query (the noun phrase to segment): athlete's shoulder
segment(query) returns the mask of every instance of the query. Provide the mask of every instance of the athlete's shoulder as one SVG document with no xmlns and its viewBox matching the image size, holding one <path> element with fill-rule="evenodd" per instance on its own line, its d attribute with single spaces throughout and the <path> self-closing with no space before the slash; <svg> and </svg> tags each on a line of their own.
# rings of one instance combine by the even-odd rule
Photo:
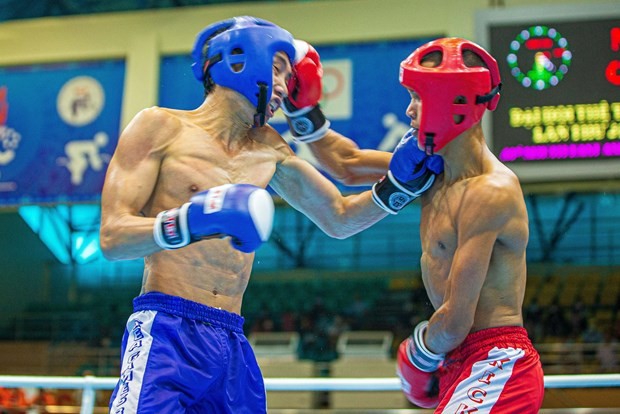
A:
<svg viewBox="0 0 620 414">
<path fill-rule="evenodd" d="M 137 113 L 124 130 L 122 136 L 125 139 L 130 138 L 133 140 L 138 140 L 146 139 L 152 141 L 158 141 L 162 139 L 167 139 L 175 135 L 178 130 L 182 127 L 182 123 L 178 116 L 177 116 L 168 109 L 154 106 L 144 109 Z"/>
<path fill-rule="evenodd" d="M 509 170 L 494 170 L 475 177 L 469 180 L 468 193 L 478 198 L 482 198 L 491 200 L 495 199 L 500 200 L 507 197 L 509 198 L 517 195 L 521 195 L 521 190 L 519 182 L 516 176 Z"/>
<path fill-rule="evenodd" d="M 463 214 L 467 221 L 477 222 L 485 229 L 502 229 L 508 222 L 517 217 L 522 217 L 525 209 L 525 203 L 519 182 L 514 175 L 503 171 L 494 171 L 479 176 L 471 180 L 462 200 L 463 209 L 458 210 Z"/>
<path fill-rule="evenodd" d="M 143 124 L 148 124 L 154 127 L 167 127 L 180 126 L 183 115 L 186 111 L 182 111 L 156 106 L 151 106 L 153 107 L 146 108 L 141 111 L 135 116 L 134 120 Z"/>
<path fill-rule="evenodd" d="M 289 145 L 279 132 L 269 125 L 257 128 L 253 128 L 250 132 L 250 136 L 253 141 L 262 143 L 284 156 L 294 155 L 293 151 Z"/>
</svg>

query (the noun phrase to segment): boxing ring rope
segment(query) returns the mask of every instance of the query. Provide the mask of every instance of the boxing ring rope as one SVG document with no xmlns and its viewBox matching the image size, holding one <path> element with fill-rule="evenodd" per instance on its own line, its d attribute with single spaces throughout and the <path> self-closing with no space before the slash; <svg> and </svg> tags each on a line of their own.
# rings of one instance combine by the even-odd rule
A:
<svg viewBox="0 0 620 414">
<path fill-rule="evenodd" d="M 265 386 L 267 391 L 401 391 L 399 378 L 265 378 Z M 78 377 L 56 376 L 20 376 L 0 375 L 0 386 L 10 388 L 23 388 L 21 387 L 64 389 L 83 389 L 80 414 L 93 414 L 96 390 L 110 390 L 114 388 L 118 379 L 114 377 L 100 377 L 90 376 Z M 620 387 L 620 373 L 614 374 L 555 375 L 548 375 L 544 376 L 545 388 L 587 388 Z"/>
</svg>

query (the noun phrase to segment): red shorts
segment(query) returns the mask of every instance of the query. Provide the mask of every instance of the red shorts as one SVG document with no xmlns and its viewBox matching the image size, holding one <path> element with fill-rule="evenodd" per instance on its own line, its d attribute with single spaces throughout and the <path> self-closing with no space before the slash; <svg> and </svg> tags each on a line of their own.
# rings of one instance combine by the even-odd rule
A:
<svg viewBox="0 0 620 414">
<path fill-rule="evenodd" d="M 460 346 L 447 354 L 444 364 L 439 371 L 440 385 L 440 402 L 435 413 L 463 414 L 476 413 L 502 414 L 515 413 L 523 414 L 538 413 L 543 401 L 544 391 L 544 378 L 539 356 L 528 337 L 525 329 L 520 327 L 501 327 L 485 329 L 470 334 Z"/>
</svg>

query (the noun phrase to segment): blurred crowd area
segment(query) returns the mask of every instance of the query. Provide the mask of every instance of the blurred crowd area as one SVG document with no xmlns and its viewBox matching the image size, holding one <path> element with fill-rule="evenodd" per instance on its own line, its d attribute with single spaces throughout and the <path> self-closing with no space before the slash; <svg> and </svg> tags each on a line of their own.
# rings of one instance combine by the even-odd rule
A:
<svg viewBox="0 0 620 414">
<path fill-rule="evenodd" d="M 81 396 L 81 390 L 33 388 L 8 388 L 0 387 L 0 414 L 52 414 L 62 407 L 64 412 L 80 412 L 72 410 L 79 408 Z M 98 405 L 105 405 L 105 402 L 97 401 Z"/>
<path fill-rule="evenodd" d="M 0 387 L 0 414 L 77 414 L 81 412 L 82 394 L 82 390 L 78 389 L 27 388 L 10 388 Z M 93 411 L 95 414 L 108 412 L 106 408 L 108 404 L 111 394 L 111 390 L 97 390 L 95 393 L 95 398 L 94 402 L 95 406 Z"/>
<path fill-rule="evenodd" d="M 284 363 L 312 364 L 316 376 L 332 376 L 336 374 L 333 367 L 348 361 L 347 356 L 340 354 L 339 340 L 344 334 L 359 331 L 389 332 L 393 339 L 391 350 L 379 360 L 391 367 L 397 345 L 411 333 L 412 326 L 431 315 L 432 310 L 419 276 L 409 271 L 392 271 L 370 275 L 351 273 L 326 273 L 320 278 L 308 278 L 308 274 L 293 274 L 288 278 L 268 278 L 260 275 L 249 285 L 243 310 L 246 333 L 250 338 L 257 334 L 293 332 L 299 340 L 294 360 Z M 531 267 L 523 308 L 525 326 L 541 356 L 545 374 L 575 374 L 620 372 L 619 360 L 620 352 L 620 268 L 608 267 L 563 268 L 554 273 L 538 272 L 537 267 Z M 106 376 L 116 377 L 119 372 L 120 343 L 126 321 L 131 311 L 132 291 L 120 288 L 116 291 L 104 290 L 81 291 L 71 308 L 60 308 L 47 304 L 35 304 L 3 331 L 4 338 L 0 342 L 0 364 L 3 374 L 15 375 Z M 63 412 L 79 412 L 82 390 L 22 389 L 0 389 L 0 414 L 25 414 Z M 107 391 L 97 391 L 96 409 L 104 410 L 111 394 Z M 283 364 L 276 359 L 274 365 Z"/>
<path fill-rule="evenodd" d="M 309 278 L 293 274 L 290 278 L 258 278 L 251 282 L 246 293 L 242 313 L 245 319 L 245 329 L 248 336 L 260 332 L 297 332 L 299 340 L 296 358 L 302 360 L 330 363 L 340 357 L 337 346 L 338 338 L 346 331 L 390 331 L 394 338 L 390 357 L 394 356 L 398 344 L 411 333 L 412 327 L 433 313 L 419 275 L 407 271 L 365 276 L 353 273 L 335 273 L 333 277 Z M 81 375 L 85 372 L 113 376 L 117 375 L 119 349 L 126 321 L 131 312 L 132 292 L 119 288 L 117 292 L 92 289 L 78 294 L 80 300 L 68 307 L 49 304 L 33 304 L 1 331 L 5 347 L 0 350 L 0 363 L 14 370 L 6 373 L 29 373 L 24 364 L 33 364 L 32 373 L 51 375 Z M 570 372 L 620 372 L 618 364 L 618 343 L 620 339 L 620 268 L 575 267 L 571 273 L 565 268 L 557 270 L 566 274 L 535 273 L 537 269 L 530 270 L 523 308 L 524 324 L 534 344 L 544 351 L 552 344 L 560 344 L 582 354 L 580 358 L 572 358 Z M 13 358 L 7 344 L 14 344 L 15 351 L 27 357 Z M 549 366 L 563 359 L 551 351 Z M 544 365 L 546 356 L 547 351 L 541 353 Z M 33 349 L 24 348 L 24 343 L 30 344 Z M 565 363 L 559 372 L 569 368 Z"/>
<path fill-rule="evenodd" d="M 347 331 L 364 331 L 371 330 L 392 331 L 394 339 L 391 357 L 395 355 L 398 344 L 411 333 L 411 329 L 420 321 L 430 317 L 432 310 L 421 282 L 405 288 L 404 280 L 392 280 L 386 283 L 367 281 L 350 290 L 345 282 L 339 287 L 333 282 L 329 292 L 317 292 L 305 299 L 305 306 L 298 308 L 282 306 L 278 299 L 280 289 L 287 290 L 276 285 L 264 286 L 265 294 L 255 293 L 254 297 L 265 298 L 246 318 L 249 333 L 262 332 L 295 331 L 300 335 L 298 358 L 319 361 L 332 361 L 339 358 L 336 344 L 341 334 Z M 588 368 L 577 371 L 618 372 L 618 342 L 620 338 L 620 320 L 618 311 L 620 304 L 620 273 L 611 273 L 597 280 L 595 275 L 583 274 L 580 278 L 532 275 L 524 304 L 524 323 L 532 341 L 543 348 L 545 344 L 583 344 L 583 357 L 571 361 L 587 364 Z M 573 284 L 581 282 L 589 286 L 597 284 L 595 294 L 591 297 L 586 296 L 587 289 L 582 286 L 573 294 Z M 557 283 L 557 280 L 572 284 Z"/>
</svg>

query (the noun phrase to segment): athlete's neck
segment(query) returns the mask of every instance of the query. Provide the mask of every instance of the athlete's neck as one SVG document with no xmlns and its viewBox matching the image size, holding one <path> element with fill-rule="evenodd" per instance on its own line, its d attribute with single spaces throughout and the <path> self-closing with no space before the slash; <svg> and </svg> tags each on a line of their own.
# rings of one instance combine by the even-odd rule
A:
<svg viewBox="0 0 620 414">
<path fill-rule="evenodd" d="M 200 126 L 206 130 L 213 136 L 218 137 L 223 140 L 231 142 L 246 138 L 249 131 L 252 127 L 253 114 L 255 110 L 247 99 L 238 93 L 226 88 L 216 87 L 206 98 L 200 107 L 196 108 L 196 112 L 200 117 Z"/>
<path fill-rule="evenodd" d="M 444 158 L 444 183 L 452 183 L 463 179 L 481 175 L 489 168 L 489 162 L 491 153 L 486 143 L 482 129 L 479 123 L 457 137 L 445 146 L 439 153 Z"/>
</svg>

